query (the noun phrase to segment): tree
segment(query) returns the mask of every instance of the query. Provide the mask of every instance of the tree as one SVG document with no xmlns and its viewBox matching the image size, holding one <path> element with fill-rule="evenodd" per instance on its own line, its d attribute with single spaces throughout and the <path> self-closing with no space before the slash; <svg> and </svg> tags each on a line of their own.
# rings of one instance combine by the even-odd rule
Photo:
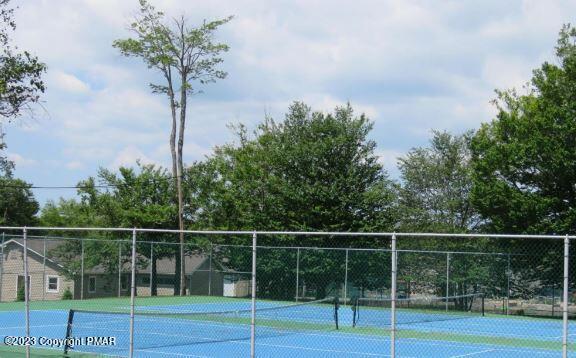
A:
<svg viewBox="0 0 576 358">
<path fill-rule="evenodd" d="M 234 230 L 359 231 L 385 230 L 391 228 L 395 219 L 394 214 L 395 187 L 378 161 L 374 141 L 367 139 L 373 124 L 363 115 L 355 116 L 350 105 L 336 108 L 333 113 L 314 112 L 303 103 L 294 103 L 289 109 L 284 121 L 278 123 L 269 118 L 259 125 L 252 138 L 243 126 L 237 127 L 237 144 L 229 144 L 216 148 L 215 153 L 202 163 L 198 163 L 190 168 L 194 175 L 188 175 L 192 198 L 202 202 L 201 208 L 190 207 L 198 224 L 206 228 Z M 268 250 L 260 253 L 258 266 L 260 291 L 270 297 L 283 298 L 293 297 L 293 288 L 296 250 Z M 323 298 L 328 289 L 343 280 L 344 252 L 325 250 L 301 253 L 302 278 L 316 287 L 318 297 Z M 259 237 L 259 245 L 306 246 L 333 247 L 342 245 L 331 238 L 285 236 L 269 237 Z M 247 251 L 228 259 L 228 264 L 238 271 L 246 270 L 250 262 Z M 372 247 L 387 243 L 374 238 L 347 239 L 346 244 L 358 247 Z M 233 238 L 235 244 L 249 244 L 248 237 Z M 222 255 L 231 254 L 223 250 Z"/>
<path fill-rule="evenodd" d="M 7 147 L 4 141 L 4 137 L 5 135 L 2 128 L 2 124 L 0 122 L 0 176 L 11 177 L 13 173 L 14 167 L 14 162 L 9 160 L 5 152 Z"/>
<path fill-rule="evenodd" d="M 35 216 L 39 209 L 39 205 L 30 189 L 31 185 L 22 180 L 14 178 L 10 176 L 0 176 L 0 225 L 5 226 L 28 226 L 32 225 L 37 221 Z"/>
<path fill-rule="evenodd" d="M 4 152 L 6 148 L 2 126 L 3 119 L 9 121 L 20 115 L 23 110 L 31 110 L 30 105 L 39 101 L 39 93 L 44 92 L 44 85 L 40 76 L 45 72 L 46 66 L 27 52 L 18 53 L 17 48 L 12 46 L 10 39 L 10 32 L 16 29 L 16 25 L 13 16 L 14 9 L 9 7 L 10 0 L 0 0 L 0 43 L 1 47 L 0 56 L 0 225 L 16 226 L 31 225 L 36 221 L 35 215 L 38 211 L 39 206 L 30 189 L 31 185 L 19 179 L 13 178 L 14 163 L 8 159 Z"/>
<path fill-rule="evenodd" d="M 197 220 L 204 221 L 211 220 L 215 228 L 272 230 L 276 229 L 309 231 L 322 230 L 353 231 L 369 231 L 391 227 L 393 220 L 393 203 L 395 196 L 395 189 L 374 153 L 375 143 L 367 138 L 373 124 L 363 115 L 355 117 L 351 106 L 338 107 L 333 114 L 314 112 L 305 104 L 296 102 L 290 108 L 283 122 L 277 123 L 268 117 L 255 131 L 254 138 L 250 138 L 245 128 L 241 126 L 237 129 L 238 145 L 229 144 L 216 148 L 215 152 L 204 165 L 205 177 L 209 178 L 203 187 L 211 189 L 210 195 L 205 197 L 208 204 Z"/>
<path fill-rule="evenodd" d="M 522 94 L 515 90 L 496 91 L 498 96 L 494 103 L 498 111 L 496 118 L 492 122 L 482 125 L 472 141 L 473 177 L 472 201 L 485 220 L 490 231 L 505 233 L 571 234 L 576 233 L 576 137 L 576 28 L 566 24 L 560 31 L 556 49 L 556 63 L 546 62 L 533 72 L 533 76 Z M 561 245 L 553 245 L 549 240 L 530 240 L 529 246 L 525 241 L 509 242 L 515 252 L 525 255 L 513 258 L 513 266 L 522 268 L 521 276 L 543 284 L 558 284 L 558 277 L 562 277 L 562 266 L 557 257 L 562 254 Z"/>
<path fill-rule="evenodd" d="M 79 184 L 81 201 L 69 200 L 62 200 L 57 204 L 49 202 L 43 209 L 41 218 L 43 225 L 61 227 L 71 226 L 82 227 L 120 227 L 131 228 L 135 227 L 165 229 L 171 228 L 175 225 L 176 209 L 172 194 L 173 190 L 172 181 L 166 170 L 152 165 L 140 165 L 138 170 L 124 167 L 119 168 L 119 174 L 105 169 L 99 171 L 98 178 L 105 190 L 97 188 L 92 177 Z M 117 245 L 111 245 L 108 241 L 119 238 L 100 232 L 89 234 L 93 238 L 98 238 L 102 240 L 94 244 L 88 241 L 85 247 L 86 257 L 90 259 L 87 267 L 100 264 L 107 268 L 108 274 L 113 274 L 118 266 Z M 166 245 L 155 245 L 154 256 L 150 257 L 150 245 L 145 243 L 154 234 L 140 233 L 138 239 L 140 243 L 136 249 L 140 257 L 145 257 L 150 261 L 152 273 L 152 295 L 156 295 L 156 264 L 159 259 L 176 256 L 176 250 Z M 78 242 L 67 242 L 52 253 L 65 263 L 69 272 L 78 272 L 81 247 Z M 152 238 L 156 241 L 172 241 L 171 234 L 157 234 Z M 180 293 L 176 282 L 174 294 Z M 176 267 L 175 275 L 179 274 L 180 268 Z"/>
<path fill-rule="evenodd" d="M 496 119 L 480 128 L 472 142 L 473 164 L 474 171 L 472 197 L 475 205 L 488 222 L 490 229 L 497 232 L 516 233 L 564 234 L 576 232 L 576 150 L 576 44 L 576 28 L 566 24 L 560 33 L 556 50 L 558 65 L 546 62 L 535 71 L 525 94 L 518 94 L 515 90 L 497 91 L 498 98 L 495 102 L 498 112 Z"/>
<path fill-rule="evenodd" d="M 481 220 L 471 202 L 470 193 L 472 186 L 472 174 L 470 144 L 473 132 L 466 132 L 457 136 L 446 132 L 433 131 L 433 136 L 428 147 L 413 148 L 407 155 L 399 159 L 402 186 L 399 192 L 400 230 L 408 232 L 453 232 L 458 233 L 478 231 Z M 444 273 L 446 266 L 446 255 L 442 255 L 420 252 L 400 253 L 399 279 L 405 283 L 407 291 L 434 287 L 439 295 L 445 295 L 446 276 L 438 273 Z M 491 266 L 479 260 L 461 260 L 460 257 L 471 257 L 466 255 L 458 256 L 451 255 L 451 293 L 466 294 L 478 284 L 489 282 Z M 404 249 L 455 251 L 469 250 L 474 251 L 487 251 L 486 242 L 478 239 L 464 242 L 460 239 L 456 242 L 446 239 L 413 238 L 400 241 L 400 247 Z"/>
<path fill-rule="evenodd" d="M 232 17 L 204 23 L 198 27 L 190 27 L 187 19 L 183 15 L 172 22 L 166 21 L 162 12 L 158 11 L 145 0 L 140 0 L 140 16 L 129 26 L 136 38 L 116 40 L 113 45 L 125 56 L 141 58 L 149 67 L 160 72 L 165 82 L 161 84 L 151 84 L 152 92 L 167 95 L 171 112 L 172 124 L 170 139 L 170 145 L 172 160 L 172 173 L 176 185 L 178 208 L 178 223 L 180 231 L 184 229 L 184 212 L 182 183 L 184 134 L 186 122 L 187 101 L 189 96 L 198 92 L 193 83 L 202 85 L 225 78 L 227 74 L 216 67 L 222 62 L 221 53 L 228 51 L 228 45 L 213 42 L 214 33 L 220 26 L 230 21 Z M 184 241 L 184 236 L 181 232 L 180 237 L 181 250 L 179 258 L 181 270 L 180 280 L 181 294 L 185 294 Z"/>
<path fill-rule="evenodd" d="M 401 173 L 402 186 L 400 192 L 401 228 L 405 231 L 436 232 L 464 232 L 475 231 L 480 223 L 480 219 L 471 202 L 470 193 L 472 186 L 472 179 L 471 156 L 469 147 L 473 132 L 467 132 L 461 135 L 453 135 L 446 132 L 433 131 L 433 136 L 428 147 L 414 148 L 404 157 L 399 159 L 399 169 Z"/>
<path fill-rule="evenodd" d="M 46 65 L 42 63 L 35 57 L 26 51 L 18 53 L 17 48 L 12 46 L 10 40 L 10 32 L 16 29 L 16 25 L 13 19 L 13 13 L 14 9 L 9 7 L 10 0 L 0 0 L 0 44 L 2 48 L 0 55 L 0 116 L 10 121 L 12 119 L 20 115 L 22 110 L 31 110 L 31 104 L 37 103 L 40 98 L 40 93 L 44 93 L 45 87 L 41 77 L 46 69 Z"/>
</svg>

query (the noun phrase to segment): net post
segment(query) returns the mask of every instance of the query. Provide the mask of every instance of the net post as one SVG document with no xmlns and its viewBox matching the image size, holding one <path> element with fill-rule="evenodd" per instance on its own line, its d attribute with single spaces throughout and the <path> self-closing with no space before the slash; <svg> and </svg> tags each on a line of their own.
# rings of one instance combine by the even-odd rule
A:
<svg viewBox="0 0 576 358">
<path fill-rule="evenodd" d="M 296 302 L 298 302 L 299 294 L 299 272 L 300 254 L 300 249 L 298 246 L 297 250 L 296 261 L 296 293 L 295 298 Z"/>
<path fill-rule="evenodd" d="M 568 234 L 565 235 L 564 242 L 564 264 L 563 287 L 563 324 L 562 347 L 562 354 L 563 358 L 567 358 L 568 346 L 568 301 L 569 279 L 569 257 L 570 243 Z"/>
<path fill-rule="evenodd" d="M 450 252 L 447 252 L 446 255 L 446 297 L 450 297 L 449 292 L 449 282 L 450 274 L 449 276 L 450 270 Z M 448 298 L 447 300 L 446 298 L 445 309 L 447 313 L 449 309 L 449 307 Z"/>
<path fill-rule="evenodd" d="M 85 260 L 84 261 L 85 252 L 84 241 L 85 241 L 82 237 L 81 242 L 81 264 L 80 291 L 80 299 L 83 300 L 84 298 L 84 270 L 85 270 L 84 266 Z"/>
<path fill-rule="evenodd" d="M 255 357 L 255 335 L 256 313 L 256 270 L 257 240 L 257 236 L 256 232 L 253 232 L 252 239 L 252 265 L 251 302 L 251 323 L 250 350 L 250 357 L 253 358 Z"/>
<path fill-rule="evenodd" d="M 66 332 L 65 342 L 64 347 L 64 355 L 66 358 L 71 347 L 70 342 L 72 339 L 73 320 L 74 318 L 74 311 L 72 308 L 69 312 L 68 317 Z"/>
<path fill-rule="evenodd" d="M 483 318 L 485 315 L 485 295 L 483 292 L 481 295 L 481 314 Z"/>
<path fill-rule="evenodd" d="M 334 299 L 334 317 L 336 330 L 339 330 L 339 318 L 338 314 L 339 308 L 339 300 L 338 296 L 335 296 Z"/>
<path fill-rule="evenodd" d="M 348 286 L 347 288 L 348 278 L 348 267 L 349 255 L 349 251 L 347 248 L 345 251 L 346 255 L 345 256 L 345 269 L 344 288 L 344 296 L 343 294 L 344 301 L 344 305 L 348 304 L 347 303 L 347 294 Z"/>
<path fill-rule="evenodd" d="M 23 250 L 24 272 L 24 282 L 25 304 L 25 332 L 27 340 L 29 342 L 30 334 L 30 319 L 29 315 L 30 313 L 29 301 L 30 299 L 29 284 L 28 259 L 28 252 L 27 233 L 27 229 L 25 226 L 23 229 Z M 30 345 L 26 343 L 26 358 L 30 358 Z"/>
<path fill-rule="evenodd" d="M 397 279 L 397 258 L 396 241 L 396 237 L 395 232 L 391 238 L 391 291 L 391 305 L 390 318 L 391 322 L 390 327 L 390 354 L 391 358 L 395 358 L 395 349 L 396 327 L 396 313 Z"/>
<path fill-rule="evenodd" d="M 134 314 L 135 306 L 136 284 L 136 229 L 134 228 L 132 232 L 132 249 L 131 272 L 131 276 L 130 311 L 130 334 L 129 338 L 130 342 L 129 351 L 129 357 L 132 358 L 134 353 Z"/>
</svg>

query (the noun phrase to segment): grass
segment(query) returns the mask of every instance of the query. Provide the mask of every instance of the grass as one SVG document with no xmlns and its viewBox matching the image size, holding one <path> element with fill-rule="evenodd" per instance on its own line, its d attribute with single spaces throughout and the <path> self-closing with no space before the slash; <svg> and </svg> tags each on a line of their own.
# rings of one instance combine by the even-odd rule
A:
<svg viewBox="0 0 576 358">
<path fill-rule="evenodd" d="M 25 347 L 21 347 L 9 346 L 0 345 L 0 356 L 3 358 L 22 358 L 26 356 L 25 351 Z M 30 356 L 34 358 L 51 357 L 56 357 L 63 358 L 63 351 L 59 349 L 47 349 L 37 348 L 31 347 L 30 352 Z M 99 355 L 90 353 L 70 352 L 67 357 L 74 358 L 85 358 L 89 357 L 91 358 L 96 357 Z"/>
<path fill-rule="evenodd" d="M 114 298 L 98 298 L 82 300 L 65 300 L 43 301 L 30 301 L 30 310 L 68 310 L 72 309 L 100 311 L 118 311 L 119 308 L 126 309 L 130 306 L 130 297 L 116 297 Z M 224 303 L 237 302 L 249 302 L 249 299 L 243 299 L 213 296 L 157 296 L 153 297 L 136 297 L 136 306 L 149 306 L 176 305 L 200 303 L 209 303 L 220 302 Z M 0 304 L 0 311 L 25 311 L 25 306 L 23 302 L 4 302 Z"/>
</svg>

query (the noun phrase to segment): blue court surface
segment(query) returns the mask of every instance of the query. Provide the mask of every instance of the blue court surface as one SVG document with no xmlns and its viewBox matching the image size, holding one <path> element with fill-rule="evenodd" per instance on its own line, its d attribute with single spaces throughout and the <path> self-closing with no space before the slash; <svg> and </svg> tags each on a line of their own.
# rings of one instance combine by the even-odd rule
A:
<svg viewBox="0 0 576 358">
<path fill-rule="evenodd" d="M 478 316 L 398 325 L 398 337 L 396 341 L 396 355 L 402 357 L 561 357 L 562 321 L 558 320 L 497 316 L 482 317 Z M 360 326 L 351 328 L 352 312 L 349 307 L 341 307 L 339 311 L 340 330 L 335 330 L 333 312 L 328 305 L 297 306 L 274 310 L 275 303 L 259 302 L 256 333 L 256 356 L 262 357 L 390 357 L 389 332 L 384 328 Z M 234 305 L 221 302 L 189 305 L 147 306 L 146 311 L 171 313 L 164 316 L 137 316 L 135 320 L 135 357 L 250 357 L 250 330 L 249 319 L 243 310 L 249 308 L 249 303 L 244 302 Z M 75 312 L 73 336 L 112 336 L 116 338 L 116 346 L 77 346 L 72 352 L 82 352 L 91 353 L 95 356 L 127 356 L 129 343 L 129 316 L 106 313 Z M 69 311 L 60 310 L 35 310 L 30 313 L 31 337 L 65 338 Z M 0 336 L 24 336 L 24 313 L 20 311 L 0 312 Z M 569 346 L 569 356 L 576 357 L 575 342 L 571 340 Z M 363 311 L 365 317 L 376 316 L 384 311 Z M 571 338 L 576 337 L 576 324 L 570 322 Z M 227 311 L 216 315 L 217 319 L 208 318 L 210 312 Z M 52 352 L 63 351 L 63 347 L 50 347 Z M 198 316 L 183 314 L 197 311 Z"/>
</svg>

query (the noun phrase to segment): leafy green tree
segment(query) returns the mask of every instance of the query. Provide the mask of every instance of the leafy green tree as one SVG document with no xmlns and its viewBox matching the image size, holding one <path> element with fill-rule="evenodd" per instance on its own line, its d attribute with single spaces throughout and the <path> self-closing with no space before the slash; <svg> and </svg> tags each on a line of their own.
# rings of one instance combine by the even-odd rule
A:
<svg viewBox="0 0 576 358">
<path fill-rule="evenodd" d="M 333 114 L 314 112 L 307 106 L 301 103 L 294 103 L 282 123 L 268 119 L 258 127 L 253 138 L 249 138 L 245 127 L 238 128 L 238 145 L 230 144 L 216 148 L 215 152 L 202 167 L 205 189 L 208 193 L 203 192 L 204 200 L 209 203 L 198 216 L 199 222 L 211 222 L 214 228 L 273 230 L 307 230 L 370 231 L 391 227 L 394 220 L 394 210 L 395 188 L 374 153 L 375 143 L 367 138 L 373 124 L 363 115 L 355 118 L 351 106 L 337 108 Z"/>
<path fill-rule="evenodd" d="M 214 32 L 233 18 L 229 17 L 220 20 L 205 22 L 200 27 L 191 27 L 184 16 L 167 21 L 162 12 L 158 11 L 145 0 L 140 0 L 140 16 L 129 26 L 136 38 L 116 40 L 113 45 L 125 56 L 141 58 L 149 67 L 160 72 L 164 80 L 163 84 L 151 84 L 152 92 L 168 96 L 172 123 L 170 137 L 170 147 L 172 159 L 172 173 L 176 186 L 178 209 L 178 222 L 180 231 L 184 229 L 184 211 L 182 182 L 183 170 L 183 152 L 188 96 L 198 92 L 198 86 L 224 79 L 227 73 L 217 68 L 223 61 L 220 54 L 229 50 L 226 44 L 214 42 Z M 177 264 L 181 268 L 181 294 L 185 295 L 184 235 L 180 234 L 181 252 Z"/>
<path fill-rule="evenodd" d="M 31 105 L 38 102 L 40 98 L 40 94 L 44 92 L 45 88 L 44 84 L 41 78 L 46 69 L 46 65 L 42 63 L 28 52 L 17 52 L 18 49 L 11 44 L 10 37 L 10 32 L 16 29 L 16 24 L 13 18 L 13 13 L 14 9 L 9 7 L 10 0 L 0 0 L 0 45 L 2 49 L 0 52 L 0 117 L 10 120 L 20 115 L 23 110 L 31 110 Z"/>
<path fill-rule="evenodd" d="M 350 105 L 337 108 L 332 115 L 314 111 L 302 103 L 293 103 L 283 121 L 278 123 L 268 117 L 250 137 L 244 127 L 237 128 L 237 143 L 218 147 L 206 162 L 192 166 L 189 186 L 193 199 L 202 200 L 201 211 L 190 206 L 199 225 L 216 229 L 241 230 L 344 231 L 369 231 L 389 229 L 395 219 L 394 212 L 395 188 L 374 153 L 375 143 L 367 138 L 373 124 L 363 115 L 356 117 Z M 295 255 L 287 256 L 284 250 L 266 253 L 266 262 L 260 261 L 259 276 L 259 287 L 268 287 L 269 295 L 287 298 L 294 294 L 294 285 Z M 339 284 L 343 279 L 343 255 L 328 250 L 320 255 L 309 255 L 301 257 L 307 268 L 302 270 L 302 278 L 317 285 L 317 296 L 325 296 L 328 283 Z M 259 240 L 261 245 L 271 244 L 293 246 L 340 246 L 344 243 L 331 238 L 283 236 L 271 237 L 263 236 Z M 347 238 L 345 243 L 352 246 L 367 247 L 387 244 L 376 239 L 365 238 L 358 240 Z M 237 270 L 246 270 L 250 260 L 238 257 L 229 262 Z M 249 237 L 235 239 L 235 243 L 249 244 Z M 284 286 L 284 291 L 274 290 L 271 285 Z"/>
<path fill-rule="evenodd" d="M 8 176 L 0 176 L 0 225 L 7 226 L 30 226 L 37 222 L 36 214 L 39 209 L 39 205 L 30 189 L 31 185 L 20 179 L 13 178 Z"/>
<path fill-rule="evenodd" d="M 4 141 L 4 137 L 5 135 L 3 131 L 1 123 L 0 124 L 0 176 L 5 177 L 11 177 L 13 173 L 14 167 L 14 162 L 9 160 L 7 156 L 6 151 L 7 146 Z"/>
<path fill-rule="evenodd" d="M 95 180 L 91 178 L 79 184 L 80 203 L 74 200 L 62 200 L 57 204 L 49 202 L 42 211 L 41 221 L 48 226 L 74 226 L 81 227 L 92 226 L 115 227 L 135 227 L 164 229 L 173 228 L 176 224 L 176 208 L 173 198 L 173 188 L 172 181 L 166 170 L 152 165 L 139 165 L 138 170 L 121 167 L 118 174 L 104 168 L 99 171 L 98 178 L 100 185 L 96 185 Z M 85 246 L 86 267 L 93 267 L 101 263 L 109 274 L 117 272 L 118 264 L 118 245 L 106 241 L 112 239 L 130 239 L 125 234 L 119 233 L 90 233 L 90 237 L 104 240 L 96 243 L 87 242 Z M 139 255 L 151 260 L 152 278 L 152 295 L 156 294 L 157 285 L 156 274 L 157 261 L 165 257 L 176 257 L 177 249 L 166 245 L 155 245 L 154 256 L 150 257 L 150 244 L 142 243 L 136 248 Z M 79 272 L 80 242 L 71 241 L 65 245 L 61 245 L 52 254 L 58 256 L 62 262 L 66 262 L 70 272 Z M 144 242 L 150 240 L 171 242 L 174 236 L 164 234 L 139 233 L 138 240 Z M 176 281 L 175 294 L 180 292 Z M 129 250 L 129 244 L 121 250 Z M 179 275 L 179 266 L 174 274 Z"/>
<path fill-rule="evenodd" d="M 525 94 L 518 94 L 515 90 L 497 91 L 499 98 L 495 101 L 498 111 L 496 119 L 480 128 L 473 141 L 474 186 L 471 194 L 475 205 L 488 222 L 490 229 L 497 232 L 516 233 L 549 233 L 564 234 L 576 232 L 576 150 L 576 100 L 576 28 L 566 24 L 561 31 L 556 49 L 557 64 L 546 62 L 533 72 L 533 76 Z"/>
<path fill-rule="evenodd" d="M 111 242 L 112 237 L 106 233 L 82 231 L 78 232 L 52 230 L 43 234 L 50 236 L 69 238 L 64 240 L 48 252 L 49 256 L 55 259 L 67 269 L 63 272 L 71 279 L 80 278 L 81 268 L 82 243 L 80 239 L 92 239 L 84 241 L 84 263 L 85 269 L 91 269 L 97 266 L 103 267 L 106 272 L 112 276 L 118 269 L 118 246 Z M 107 227 L 107 221 L 105 217 L 99 214 L 94 205 L 94 201 L 88 200 L 88 196 L 83 194 L 80 201 L 72 199 L 61 199 L 57 202 L 49 201 L 43 206 L 39 219 L 42 226 L 51 227 Z M 83 190 L 87 191 L 95 184 L 92 178 L 80 184 L 85 186 Z M 96 238 L 98 241 L 91 240 Z"/>
<path fill-rule="evenodd" d="M 576 29 L 570 25 L 565 25 L 560 32 L 556 48 L 556 62 L 552 63 L 546 62 L 533 72 L 533 76 L 522 94 L 515 90 L 497 91 L 498 97 L 494 102 L 498 110 L 496 118 L 490 123 L 484 124 L 476 134 L 472 142 L 472 161 L 474 169 L 472 195 L 474 205 L 484 218 L 490 231 L 505 233 L 571 234 L 576 232 L 576 146 L 576 47 Z M 561 260 L 557 260 L 562 254 L 560 245 L 554 245 L 548 240 L 530 240 L 529 245 L 524 241 L 510 242 L 508 246 L 515 252 L 525 255 L 514 257 L 513 266 L 521 268 L 521 275 L 544 284 L 557 284 L 557 277 L 562 277 Z"/>
<path fill-rule="evenodd" d="M 481 219 L 471 202 L 472 176 L 470 145 L 473 133 L 469 132 L 459 135 L 455 135 L 445 132 L 433 131 L 433 136 L 428 147 L 413 148 L 407 155 L 399 159 L 399 167 L 402 185 L 399 191 L 400 230 L 408 232 L 452 232 L 461 233 L 477 231 L 481 223 Z M 439 295 L 446 295 L 446 255 L 420 252 L 400 253 L 399 276 L 407 292 L 428 289 L 433 286 Z M 492 276 L 491 266 L 480 260 L 462 260 L 453 258 L 450 264 L 451 274 L 451 294 L 465 294 L 478 290 L 480 284 L 486 284 Z M 422 239 L 412 238 L 408 240 L 400 240 L 399 247 L 405 249 L 448 251 L 485 251 L 489 249 L 485 240 L 458 241 L 428 238 Z"/>
<path fill-rule="evenodd" d="M 472 186 L 472 177 L 471 156 L 469 147 L 473 132 L 468 132 L 461 135 L 455 135 L 445 132 L 434 131 L 429 147 L 413 148 L 406 156 L 399 159 L 399 167 L 402 185 L 400 191 L 401 227 L 403 231 L 438 232 L 467 232 L 476 230 L 481 221 L 471 202 L 470 193 Z"/>
</svg>

